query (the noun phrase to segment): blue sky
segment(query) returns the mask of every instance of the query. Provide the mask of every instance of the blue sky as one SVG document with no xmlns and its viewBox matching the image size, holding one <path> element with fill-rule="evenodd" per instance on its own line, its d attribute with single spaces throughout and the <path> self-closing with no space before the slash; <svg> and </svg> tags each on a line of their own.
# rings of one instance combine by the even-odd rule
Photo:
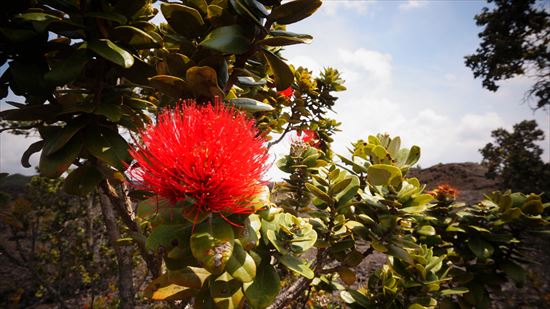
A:
<svg viewBox="0 0 550 309">
<path fill-rule="evenodd" d="M 536 119 L 542 129 L 549 135 L 550 117 L 547 112 L 540 110 L 535 113 L 523 102 L 524 94 L 531 84 L 530 78 L 522 77 L 504 82 L 496 94 L 481 88 L 481 80 L 474 80 L 472 73 L 464 64 L 464 56 L 473 53 L 479 44 L 478 34 L 481 29 L 476 26 L 473 18 L 484 6 L 484 1 L 326 1 L 320 11 L 307 20 L 288 27 L 290 31 L 308 33 L 314 36 L 313 44 L 288 48 L 285 54 L 291 63 L 296 65 L 305 64 L 316 71 L 327 66 L 338 67 L 347 83 L 348 91 L 339 95 L 334 117 L 343 122 L 343 131 L 337 135 L 335 145 L 336 151 L 345 152 L 345 147 L 355 140 L 381 131 L 400 136 L 406 145 L 416 144 L 422 147 L 423 154 L 419 164 L 425 168 L 438 163 L 474 161 L 478 163 L 481 159 L 478 149 L 491 140 L 490 131 L 500 127 L 511 129 L 512 125 L 525 119 Z M 544 158 L 548 161 L 549 139 L 540 144 L 545 150 Z"/>
<path fill-rule="evenodd" d="M 288 26 L 289 31 L 312 34 L 315 40 L 309 45 L 289 46 L 284 54 L 291 63 L 308 67 L 316 72 L 327 66 L 333 66 L 342 72 L 348 91 L 337 94 L 340 98 L 335 108 L 337 113 L 332 116 L 343 123 L 342 131 L 335 136 L 335 150 L 343 154 L 351 141 L 381 132 L 400 135 L 405 145 L 417 144 L 422 147 L 422 158 L 419 163 L 423 168 L 439 163 L 472 161 L 477 163 L 482 159 L 477 150 L 491 140 L 490 132 L 498 127 L 511 128 L 513 124 L 525 119 L 536 119 L 542 129 L 549 135 L 550 114 L 541 110 L 534 113 L 523 101 L 524 94 L 532 82 L 525 76 L 501 83 L 499 92 L 493 93 L 481 88 L 481 80 L 474 80 L 471 72 L 464 64 L 464 56 L 474 52 L 479 43 L 477 35 L 480 30 L 472 19 L 486 3 L 482 1 L 362 1 L 326 0 L 320 10 L 304 21 Z M 0 137 L 0 171 L 7 172 L 33 173 L 34 169 L 23 169 L 19 163 L 20 155 L 32 141 L 3 133 Z M 273 149 L 276 156 L 284 154 L 290 143 L 284 142 Z M 545 149 L 544 160 L 549 161 L 549 138 L 540 145 Z M 270 177 L 277 178 L 281 175 L 273 170 Z"/>
</svg>

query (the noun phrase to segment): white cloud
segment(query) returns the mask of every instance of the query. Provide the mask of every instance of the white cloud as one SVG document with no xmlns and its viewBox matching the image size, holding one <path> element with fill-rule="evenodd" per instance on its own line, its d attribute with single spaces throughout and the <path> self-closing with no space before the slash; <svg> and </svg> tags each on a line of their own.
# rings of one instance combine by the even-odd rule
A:
<svg viewBox="0 0 550 309">
<path fill-rule="evenodd" d="M 427 5 L 428 3 L 428 1 L 416 0 L 408 0 L 408 1 L 399 5 L 399 9 L 403 11 L 422 7 Z"/>
<path fill-rule="evenodd" d="M 392 76 L 392 55 L 362 48 L 360 48 L 353 51 L 342 49 L 338 49 L 339 60 L 345 64 L 352 65 L 356 68 L 359 68 L 365 71 L 370 85 L 374 83 L 381 87 L 386 87 L 391 84 Z M 353 71 L 352 75 L 357 73 Z"/>
<path fill-rule="evenodd" d="M 367 12 L 369 6 L 376 2 L 375 0 L 369 1 L 339 0 L 328 0 L 330 1 L 324 0 L 321 7 L 321 11 L 330 16 L 336 15 L 339 11 L 344 10 L 350 10 L 356 13 L 363 14 Z"/>
<path fill-rule="evenodd" d="M 323 68 L 323 66 L 317 61 L 311 57 L 302 55 L 298 55 L 288 59 L 288 62 L 293 65 L 297 68 L 301 66 L 307 68 L 307 69 L 312 71 L 315 75 L 319 74 Z"/>
</svg>

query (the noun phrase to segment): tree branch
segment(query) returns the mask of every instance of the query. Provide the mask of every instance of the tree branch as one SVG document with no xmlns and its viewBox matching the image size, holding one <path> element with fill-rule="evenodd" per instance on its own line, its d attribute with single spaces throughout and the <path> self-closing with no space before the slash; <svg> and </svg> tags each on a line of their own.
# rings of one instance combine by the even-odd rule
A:
<svg viewBox="0 0 550 309">
<path fill-rule="evenodd" d="M 119 196 L 116 189 L 112 186 L 108 180 L 106 180 L 101 183 L 102 192 L 103 191 L 117 211 L 117 212 L 125 226 L 133 233 L 137 234 L 141 234 L 141 231 L 137 223 L 134 221 L 135 217 L 133 210 L 132 203 L 128 195 L 128 190 L 126 184 L 122 184 L 122 197 Z M 144 243 L 136 241 L 140 254 L 146 263 L 149 271 L 154 278 L 158 277 L 160 273 L 161 262 L 160 258 L 149 252 L 146 248 Z"/>
</svg>

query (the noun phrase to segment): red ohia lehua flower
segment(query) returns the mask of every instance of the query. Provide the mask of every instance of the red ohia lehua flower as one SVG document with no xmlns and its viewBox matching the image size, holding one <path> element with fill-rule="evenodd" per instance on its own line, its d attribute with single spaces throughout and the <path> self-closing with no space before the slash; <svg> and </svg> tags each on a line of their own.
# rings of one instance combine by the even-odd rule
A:
<svg viewBox="0 0 550 309">
<path fill-rule="evenodd" d="M 291 140 L 292 143 L 299 143 L 306 144 L 315 148 L 319 148 L 320 142 L 317 134 L 314 130 L 306 129 L 296 133 L 295 137 L 292 137 Z"/>
<path fill-rule="evenodd" d="M 286 89 L 278 92 L 280 94 L 288 98 L 291 98 L 294 92 L 294 90 L 291 86 Z"/>
<path fill-rule="evenodd" d="M 173 203 L 184 200 L 191 200 L 192 206 L 186 210 L 186 215 L 193 215 L 195 222 L 201 212 L 217 213 L 225 219 L 225 215 L 253 213 L 254 209 L 252 200 L 254 196 L 260 193 L 264 184 L 261 179 L 268 167 L 266 163 L 268 155 L 264 146 L 265 138 L 259 136 L 253 122 L 243 114 L 225 106 L 216 99 L 214 105 L 198 106 L 194 100 L 179 101 L 175 108 L 163 111 L 159 116 L 156 124 L 140 132 L 139 136 L 142 142 L 134 149 L 130 150 L 130 154 L 138 162 L 128 172 L 138 189 L 149 191 L 167 199 Z"/>
</svg>

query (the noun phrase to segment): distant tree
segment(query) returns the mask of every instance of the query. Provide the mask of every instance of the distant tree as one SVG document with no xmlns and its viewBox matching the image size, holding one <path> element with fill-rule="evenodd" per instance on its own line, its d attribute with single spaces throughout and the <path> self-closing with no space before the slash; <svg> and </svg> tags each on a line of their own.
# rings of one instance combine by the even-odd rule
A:
<svg viewBox="0 0 550 309">
<path fill-rule="evenodd" d="M 547 107 L 550 103 L 550 48 L 550 16 L 549 11 L 544 9 L 543 5 L 548 5 L 548 1 L 524 0 L 487 0 L 494 5 L 492 9 L 485 7 L 480 14 L 475 16 L 476 24 L 485 27 L 479 35 L 481 43 L 475 54 L 466 56 L 466 66 L 472 69 L 475 78 L 483 78 L 483 87 L 491 91 L 495 91 L 499 88 L 498 81 L 522 75 L 534 77 L 535 83 L 528 92 L 528 97 L 536 97 L 536 108 Z"/>
<path fill-rule="evenodd" d="M 483 156 L 482 164 L 488 168 L 486 175 L 490 179 L 500 178 L 502 188 L 526 193 L 531 192 L 541 193 L 545 192 L 545 199 L 548 200 L 550 193 L 550 163 L 544 163 L 541 157 L 543 151 L 535 142 L 544 140 L 544 132 L 537 127 L 536 121 L 532 120 L 529 121 L 525 120 L 513 126 L 513 131 L 509 132 L 502 128 L 492 131 L 492 136 L 495 140 L 494 143 L 489 143 L 483 148 L 479 150 Z"/>
</svg>

